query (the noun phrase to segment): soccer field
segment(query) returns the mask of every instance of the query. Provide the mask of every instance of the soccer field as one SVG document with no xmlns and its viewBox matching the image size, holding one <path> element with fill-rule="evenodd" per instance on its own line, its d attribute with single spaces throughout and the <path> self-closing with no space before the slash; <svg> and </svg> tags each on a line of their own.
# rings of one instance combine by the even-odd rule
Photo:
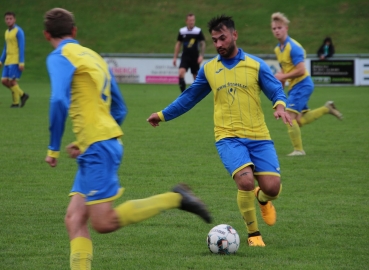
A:
<svg viewBox="0 0 369 270">
<path fill-rule="evenodd" d="M 369 102 L 369 87 L 316 87 L 309 104 L 312 109 L 321 106 L 328 100 L 334 100 L 337 107 L 345 116 L 341 122 L 329 114 L 301 129 L 306 157 L 286 157 L 292 150 L 286 127 L 272 116 L 271 103 L 263 96 L 262 101 L 266 120 L 280 159 L 283 187 L 283 192 L 275 203 L 278 216 L 276 226 L 270 227 L 263 223 L 258 208 L 259 226 L 267 247 L 257 248 L 247 246 L 247 233 L 236 203 L 237 188 L 220 161 L 214 145 L 212 94 L 180 118 L 153 128 L 145 121 L 152 112 L 160 111 L 180 93 L 177 85 L 120 85 L 129 110 L 126 120 L 123 124 L 125 152 L 120 172 L 121 183 L 126 189 L 124 195 L 117 202 L 146 197 L 169 190 L 178 182 L 187 182 L 209 207 L 214 219 L 213 224 L 206 224 L 196 216 L 178 210 L 168 211 L 142 223 L 129 226 L 111 234 L 103 235 L 92 232 L 94 248 L 93 269 L 310 269 L 367 269 L 369 262 L 369 212 L 368 195 L 369 155 L 367 110 Z M 0 134 L 1 138 L 0 173 L 0 269 L 69 269 L 69 241 L 64 225 L 64 216 L 69 199 L 67 195 L 71 187 L 77 165 L 63 150 L 57 168 L 51 168 L 44 162 L 49 138 L 48 127 L 49 85 L 45 83 L 28 83 L 20 81 L 20 87 L 31 96 L 25 107 L 20 109 L 10 109 L 11 100 L 10 91 L 0 86 Z M 242 243 L 236 255 L 222 256 L 211 254 L 206 245 L 207 232 L 214 226 L 223 223 L 230 224 L 238 231 Z M 68 119 L 63 142 L 63 148 L 74 139 Z"/>
</svg>

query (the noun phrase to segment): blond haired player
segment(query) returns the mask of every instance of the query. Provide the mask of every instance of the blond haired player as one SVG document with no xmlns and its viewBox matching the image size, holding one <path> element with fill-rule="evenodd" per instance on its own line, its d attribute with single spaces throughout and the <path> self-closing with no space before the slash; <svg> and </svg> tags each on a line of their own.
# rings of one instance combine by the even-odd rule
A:
<svg viewBox="0 0 369 270">
<path fill-rule="evenodd" d="M 314 84 L 306 68 L 304 63 L 306 56 L 304 48 L 295 40 L 288 36 L 288 27 L 290 20 L 283 14 L 279 12 L 271 14 L 271 28 L 274 36 L 279 42 L 274 50 L 283 72 L 276 73 L 275 77 L 283 83 L 289 81 L 289 89 L 286 110 L 292 119 L 293 125 L 288 127 L 288 131 L 294 150 L 294 151 L 287 156 L 300 156 L 305 155 L 302 143 L 300 127 L 312 122 L 326 114 L 331 114 L 341 120 L 343 115 L 336 109 L 333 101 L 327 101 L 324 106 L 313 110 L 308 109 L 308 102 L 314 89 Z"/>
</svg>

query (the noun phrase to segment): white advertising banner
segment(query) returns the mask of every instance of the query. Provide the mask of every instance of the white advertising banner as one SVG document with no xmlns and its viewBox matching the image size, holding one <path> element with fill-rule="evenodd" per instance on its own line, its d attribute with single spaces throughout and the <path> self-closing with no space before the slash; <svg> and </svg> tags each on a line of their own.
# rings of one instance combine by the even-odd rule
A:
<svg viewBox="0 0 369 270">
<path fill-rule="evenodd" d="M 112 70 L 115 77 L 118 83 L 132 83 L 155 84 L 178 84 L 178 67 L 181 60 L 177 60 L 177 66 L 173 66 L 172 59 L 168 58 L 133 58 L 111 57 L 105 57 L 104 59 Z M 277 60 L 266 60 L 266 62 L 274 74 L 278 71 L 281 71 Z M 185 76 L 186 84 L 193 84 L 193 77 L 189 69 Z"/>
<path fill-rule="evenodd" d="M 109 57 L 104 58 L 112 70 L 115 77 L 118 83 L 132 83 L 155 84 L 178 84 L 178 69 L 179 61 L 177 61 L 177 67 L 173 66 L 172 59 L 168 58 L 131 58 Z M 185 80 L 187 84 L 191 84 L 193 81 L 193 77 L 189 70 L 185 76 Z"/>
<path fill-rule="evenodd" d="M 178 67 L 181 61 L 177 59 L 177 66 L 173 66 L 172 59 L 170 58 L 158 58 L 128 57 L 103 57 L 112 70 L 115 77 L 118 83 L 131 83 L 154 84 L 178 84 Z M 336 65 L 341 64 L 341 66 L 332 68 L 329 64 L 319 68 L 326 72 L 330 71 L 330 76 L 334 76 L 331 73 L 335 72 L 334 74 L 337 78 L 330 79 L 326 85 L 334 83 L 337 85 L 351 84 L 358 85 L 369 85 L 369 59 L 362 59 L 340 60 L 336 59 L 328 62 Z M 277 60 L 264 60 L 274 74 L 281 70 Z M 341 77 L 344 75 L 337 75 L 341 69 L 343 69 L 342 64 L 348 62 L 352 63 L 348 71 L 344 70 L 344 71 L 351 76 Z M 313 79 L 317 80 L 320 78 L 311 73 L 312 69 L 312 59 L 306 59 L 305 64 L 307 69 L 311 74 Z M 185 76 L 186 85 L 193 84 L 193 77 L 189 70 Z M 320 64 L 325 61 L 314 60 L 315 65 Z M 317 69 L 314 65 L 314 72 Z M 347 78 L 351 79 L 348 83 Z M 319 85 L 318 81 L 315 82 Z M 344 66 L 346 69 L 347 65 Z"/>
<path fill-rule="evenodd" d="M 358 73 L 358 79 L 359 85 L 369 85 L 369 59 L 359 59 L 358 62 L 359 62 Z"/>
</svg>

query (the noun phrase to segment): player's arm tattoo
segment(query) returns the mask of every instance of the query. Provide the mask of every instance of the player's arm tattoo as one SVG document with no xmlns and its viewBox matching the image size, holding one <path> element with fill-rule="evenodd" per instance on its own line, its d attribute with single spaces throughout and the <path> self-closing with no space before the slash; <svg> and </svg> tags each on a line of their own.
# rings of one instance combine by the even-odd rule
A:
<svg viewBox="0 0 369 270">
<path fill-rule="evenodd" d="M 200 42 L 200 55 L 203 56 L 204 56 L 205 52 L 205 49 L 206 45 L 204 40 L 203 40 L 201 41 Z"/>
</svg>

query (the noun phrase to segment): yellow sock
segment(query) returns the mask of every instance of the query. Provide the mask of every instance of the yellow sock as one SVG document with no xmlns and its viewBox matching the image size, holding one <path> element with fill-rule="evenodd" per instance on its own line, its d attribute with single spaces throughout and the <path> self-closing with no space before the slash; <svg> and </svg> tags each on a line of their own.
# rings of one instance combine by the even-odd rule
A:
<svg viewBox="0 0 369 270">
<path fill-rule="evenodd" d="M 315 109 L 304 114 L 303 115 L 300 119 L 300 122 L 301 126 L 308 124 L 316 120 L 325 114 L 326 114 L 330 111 L 329 110 L 327 107 L 323 106 L 322 107 Z"/>
<path fill-rule="evenodd" d="M 260 202 L 266 202 L 274 200 L 278 198 L 280 193 L 281 193 L 282 189 L 282 185 L 281 183 L 280 188 L 278 194 L 275 196 L 270 196 L 266 194 L 260 189 L 258 193 L 257 198 Z"/>
<path fill-rule="evenodd" d="M 293 120 L 293 126 L 287 125 L 288 129 L 288 133 L 290 137 L 290 139 L 295 150 L 303 151 L 302 141 L 301 137 L 301 133 L 300 128 L 296 120 Z"/>
<path fill-rule="evenodd" d="M 20 88 L 18 84 L 15 85 L 10 88 L 12 92 L 13 102 L 13 104 L 19 104 L 20 97 L 23 96 L 24 93 Z"/>
<path fill-rule="evenodd" d="M 179 207 L 181 202 L 182 196 L 178 193 L 170 192 L 165 193 L 157 195 L 147 198 L 138 200 L 133 200 L 125 202 L 115 208 L 115 210 L 119 218 L 120 224 L 122 226 L 126 226 L 130 224 L 134 224 L 147 219 L 156 215 L 165 210 Z"/>
<path fill-rule="evenodd" d="M 70 264 L 71 270 L 90 270 L 91 268 L 91 263 L 93 255 L 92 241 L 90 239 L 83 237 L 78 237 L 71 240 L 70 244 L 71 248 L 70 259 Z"/>
<path fill-rule="evenodd" d="M 255 205 L 254 200 L 255 202 L 255 196 L 253 191 L 246 191 L 238 190 L 237 197 L 237 201 L 240 212 L 245 222 L 247 229 L 248 233 L 250 234 L 258 231 L 258 224 L 256 214 Z"/>
</svg>

